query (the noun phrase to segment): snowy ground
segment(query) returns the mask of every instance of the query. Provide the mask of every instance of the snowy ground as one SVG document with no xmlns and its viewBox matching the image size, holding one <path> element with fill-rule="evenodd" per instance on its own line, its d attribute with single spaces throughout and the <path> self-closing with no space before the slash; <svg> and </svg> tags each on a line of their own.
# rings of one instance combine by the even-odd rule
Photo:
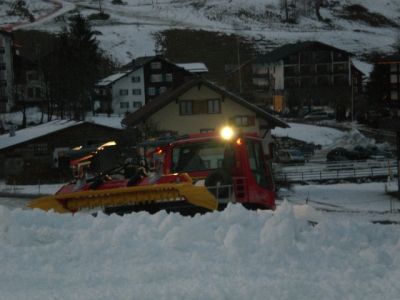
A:
<svg viewBox="0 0 400 300">
<path fill-rule="evenodd" d="M 174 214 L 159 213 L 151 216 L 144 212 L 121 217 L 101 215 L 95 217 L 86 214 L 66 215 L 13 208 L 0 201 L 0 299 L 226 299 L 397 299 L 400 292 L 398 281 L 400 274 L 400 226 L 375 224 L 370 221 L 389 219 L 399 221 L 399 212 L 389 213 L 389 196 L 385 196 L 382 182 L 360 185 L 353 184 L 324 186 L 295 186 L 293 191 L 285 193 L 288 201 L 280 201 L 277 211 L 248 211 L 237 205 L 230 206 L 224 211 L 189 218 Z M 317 202 L 332 204 L 331 208 L 351 208 L 354 212 L 328 212 L 324 210 L 316 210 L 313 206 L 321 208 Z M 306 196 L 310 199 L 309 204 L 304 204 Z"/>
<path fill-rule="evenodd" d="M 380 13 L 394 22 L 400 23 L 400 7 L 397 0 L 386 0 L 378 3 L 374 0 L 346 0 L 332 1 L 332 5 L 328 8 L 321 8 L 321 15 L 330 22 L 321 22 L 316 19 L 314 13 L 304 14 L 298 18 L 298 24 L 291 24 L 280 22 L 284 14 L 280 7 L 281 0 L 232 0 L 228 1 L 214 0 L 200 1 L 194 0 L 125 0 L 123 5 L 112 5 L 110 1 L 70 1 L 54 0 L 39 1 L 29 0 L 25 2 L 38 21 L 32 24 L 13 16 L 7 14 L 11 0 L 0 1 L 0 26 L 12 23 L 20 24 L 14 28 L 36 29 L 57 32 L 64 26 L 69 13 L 79 9 L 86 15 L 97 13 L 101 2 L 103 11 L 111 16 L 109 20 L 93 22 L 94 28 L 102 34 L 97 37 L 101 43 L 101 47 L 107 51 L 121 63 L 127 63 L 134 57 L 154 54 L 157 49 L 153 34 L 168 29 L 189 29 L 204 30 L 229 34 L 236 33 L 245 39 L 255 41 L 256 46 L 260 47 L 260 51 L 265 51 L 265 45 L 279 45 L 300 40 L 317 40 L 341 48 L 359 55 L 366 52 L 379 51 L 390 52 L 398 37 L 398 29 L 387 26 L 372 26 L 360 21 L 351 21 L 340 17 L 343 6 L 358 4 L 362 5 L 372 13 Z M 298 4 L 300 10 L 303 4 Z M 62 4 L 61 10 L 58 5 Z"/>
</svg>

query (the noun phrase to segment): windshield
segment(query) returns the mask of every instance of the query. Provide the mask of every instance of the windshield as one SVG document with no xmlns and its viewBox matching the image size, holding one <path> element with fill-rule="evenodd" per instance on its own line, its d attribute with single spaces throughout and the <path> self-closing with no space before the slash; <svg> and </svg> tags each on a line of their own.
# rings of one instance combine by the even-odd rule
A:
<svg viewBox="0 0 400 300">
<path fill-rule="evenodd" d="M 268 187 L 267 169 L 263 158 L 264 153 L 263 152 L 260 143 L 253 141 L 249 140 L 248 142 L 247 140 L 247 147 L 249 158 L 249 163 L 251 171 L 258 185 L 262 186 L 263 187 Z"/>
<path fill-rule="evenodd" d="M 173 149 L 172 156 L 172 166 L 171 170 L 174 172 L 204 171 L 206 170 L 215 169 L 222 167 L 224 158 L 225 144 L 220 143 L 212 141 L 214 142 L 205 142 L 199 143 L 185 144 L 177 146 Z"/>
</svg>

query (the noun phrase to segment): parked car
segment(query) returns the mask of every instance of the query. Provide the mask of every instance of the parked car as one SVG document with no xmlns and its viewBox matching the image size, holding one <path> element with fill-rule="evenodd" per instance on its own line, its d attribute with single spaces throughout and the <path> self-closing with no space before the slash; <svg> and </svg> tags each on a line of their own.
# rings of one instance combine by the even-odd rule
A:
<svg viewBox="0 0 400 300">
<path fill-rule="evenodd" d="M 277 162 L 280 163 L 304 164 L 305 162 L 305 158 L 304 153 L 297 149 L 283 149 L 278 151 L 277 158 Z"/>
<path fill-rule="evenodd" d="M 355 151 L 351 151 L 341 147 L 338 147 L 328 152 L 327 157 L 327 161 L 336 161 L 355 160 L 359 160 L 360 158 L 359 154 Z"/>
<path fill-rule="evenodd" d="M 310 112 L 304 116 L 304 119 L 307 120 L 319 120 L 332 119 L 333 117 L 331 114 L 325 111 L 312 111 Z"/>
<path fill-rule="evenodd" d="M 354 153 L 355 151 L 357 155 L 359 160 L 364 160 L 370 158 L 372 154 L 372 151 L 369 149 L 359 145 L 358 145 L 354 147 Z"/>
</svg>

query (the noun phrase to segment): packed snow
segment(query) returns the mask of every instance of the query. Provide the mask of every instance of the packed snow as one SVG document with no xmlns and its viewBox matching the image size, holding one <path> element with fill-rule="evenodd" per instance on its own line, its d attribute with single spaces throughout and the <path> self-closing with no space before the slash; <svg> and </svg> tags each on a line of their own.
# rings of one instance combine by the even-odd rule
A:
<svg viewBox="0 0 400 300">
<path fill-rule="evenodd" d="M 238 205 L 229 205 L 225 211 L 187 217 L 161 212 L 153 215 L 143 212 L 123 216 L 81 213 L 64 215 L 25 208 L 30 198 L 0 197 L 0 299 L 161 299 L 397 299 L 400 292 L 398 281 L 400 274 L 400 202 L 386 192 L 397 190 L 397 181 L 388 182 L 348 183 L 325 185 L 295 185 L 278 191 L 277 209 L 273 211 L 249 211 Z M 11 194 L 53 194 L 61 185 L 15 186 L 0 183 L 0 192 Z M 333 142 L 347 135 L 337 130 L 307 125 L 308 136 L 313 136 L 317 144 Z M 299 125 L 291 124 L 291 130 L 298 133 L 306 130 Z"/>
<path fill-rule="evenodd" d="M 162 212 L 154 215 L 143 212 L 120 217 L 115 215 L 108 216 L 100 213 L 97 217 L 85 214 L 66 215 L 0 207 L 0 293 L 1 299 L 180 299 L 397 299 L 400 291 L 398 280 L 400 273 L 400 227 L 396 225 L 384 225 L 374 224 L 367 220 L 349 217 L 345 220 L 332 218 L 308 205 L 292 205 L 285 201 L 274 211 L 248 211 L 238 205 L 231 205 L 225 211 L 196 216 L 192 218 Z"/>
<path fill-rule="evenodd" d="M 345 136 L 345 132 L 329 127 L 325 127 L 308 124 L 292 123 L 288 123 L 290 127 L 288 128 L 281 128 L 277 127 L 272 130 L 272 135 L 279 137 L 288 137 L 292 138 L 306 142 L 324 146 L 333 144 L 335 140 L 341 139 Z"/>
</svg>

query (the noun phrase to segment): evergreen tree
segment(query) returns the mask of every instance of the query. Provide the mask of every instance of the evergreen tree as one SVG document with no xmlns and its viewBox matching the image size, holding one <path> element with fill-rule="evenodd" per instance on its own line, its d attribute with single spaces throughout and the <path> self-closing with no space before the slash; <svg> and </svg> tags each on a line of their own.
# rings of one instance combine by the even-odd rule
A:
<svg viewBox="0 0 400 300">
<path fill-rule="evenodd" d="M 55 52 L 49 73 L 52 78 L 51 83 L 52 98 L 57 109 L 61 117 L 67 117 L 78 120 L 82 120 L 87 112 L 92 108 L 91 98 L 95 83 L 99 77 L 99 68 L 101 60 L 101 52 L 98 46 L 98 42 L 95 37 L 89 21 L 79 14 L 72 17 L 69 27 L 64 29 L 62 33 L 58 35 Z"/>
</svg>

